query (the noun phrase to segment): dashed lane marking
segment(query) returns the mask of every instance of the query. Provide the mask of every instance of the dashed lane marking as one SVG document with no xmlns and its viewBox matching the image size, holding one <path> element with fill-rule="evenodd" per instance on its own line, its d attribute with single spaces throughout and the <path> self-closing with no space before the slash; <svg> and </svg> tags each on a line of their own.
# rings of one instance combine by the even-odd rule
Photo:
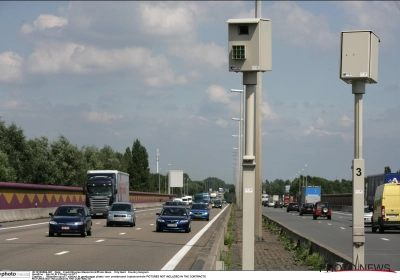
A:
<svg viewBox="0 0 400 280">
<path fill-rule="evenodd" d="M 55 254 L 56 255 L 61 255 L 69 253 L 69 251 L 64 251 L 60 252 Z"/>
</svg>

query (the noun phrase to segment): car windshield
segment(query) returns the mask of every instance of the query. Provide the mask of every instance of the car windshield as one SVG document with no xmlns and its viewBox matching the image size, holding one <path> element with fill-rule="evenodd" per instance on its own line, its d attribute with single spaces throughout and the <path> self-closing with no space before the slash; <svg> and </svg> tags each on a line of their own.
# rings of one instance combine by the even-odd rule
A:
<svg viewBox="0 0 400 280">
<path fill-rule="evenodd" d="M 83 216 L 84 210 L 82 207 L 78 207 L 70 206 L 67 207 L 65 206 L 61 207 L 59 207 L 54 214 L 54 216 Z"/>
<path fill-rule="evenodd" d="M 308 207 L 306 208 L 310 207 L 313 207 L 313 204 L 311 203 L 307 203 L 302 206 L 304 207 Z"/>
<path fill-rule="evenodd" d="M 368 207 L 364 207 L 364 213 L 371 213 L 372 212 Z"/>
<path fill-rule="evenodd" d="M 161 215 L 170 216 L 182 216 L 186 215 L 186 212 L 184 208 L 178 207 L 180 208 L 164 208 L 161 214 Z"/>
<path fill-rule="evenodd" d="M 329 207 L 328 203 L 318 203 L 317 206 L 318 211 L 319 210 L 325 207 Z"/>
<path fill-rule="evenodd" d="M 219 200 L 215 200 L 214 203 L 221 203 L 221 201 Z"/>
<path fill-rule="evenodd" d="M 130 204 L 113 204 L 110 209 L 110 211 L 131 211 L 131 207 L 132 208 Z"/>
<path fill-rule="evenodd" d="M 174 201 L 168 201 L 164 204 L 167 205 L 178 205 L 178 202 Z"/>
<path fill-rule="evenodd" d="M 202 210 L 207 210 L 208 208 L 209 207 L 205 204 L 193 204 L 191 209 Z"/>
</svg>

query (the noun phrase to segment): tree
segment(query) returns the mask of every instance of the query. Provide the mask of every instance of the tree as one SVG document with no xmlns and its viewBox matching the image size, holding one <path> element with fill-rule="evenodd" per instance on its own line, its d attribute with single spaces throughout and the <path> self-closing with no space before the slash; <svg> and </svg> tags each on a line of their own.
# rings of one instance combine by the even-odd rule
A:
<svg viewBox="0 0 400 280">
<path fill-rule="evenodd" d="M 385 166 L 384 169 L 384 173 L 391 173 L 391 168 L 389 166 Z"/>
<path fill-rule="evenodd" d="M 133 168 L 130 181 L 130 184 L 134 190 L 139 191 L 149 191 L 149 182 L 150 172 L 148 158 L 148 154 L 145 147 L 143 147 L 138 139 L 136 139 L 133 144 L 132 151 L 132 164 Z"/>
<path fill-rule="evenodd" d="M 8 157 L 7 156 L 4 152 L 0 151 L 0 181 L 10 182 L 14 182 L 16 178 L 16 175 L 14 170 L 10 165 L 8 161 Z"/>
</svg>

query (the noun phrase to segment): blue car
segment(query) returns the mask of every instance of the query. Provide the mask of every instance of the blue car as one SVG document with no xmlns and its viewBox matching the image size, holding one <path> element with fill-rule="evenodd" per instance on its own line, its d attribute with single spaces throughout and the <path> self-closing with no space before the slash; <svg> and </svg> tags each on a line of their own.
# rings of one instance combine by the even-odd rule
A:
<svg viewBox="0 0 400 280">
<path fill-rule="evenodd" d="M 91 215 L 89 210 L 86 206 L 78 205 L 63 205 L 58 207 L 54 213 L 48 213 L 51 217 L 49 224 L 49 236 L 54 236 L 55 233 L 59 236 L 62 234 L 79 234 L 83 237 L 92 235 L 92 222 Z"/>
<path fill-rule="evenodd" d="M 210 210 L 207 203 L 193 203 L 190 210 L 189 214 L 192 219 L 204 219 L 207 221 L 209 221 L 210 215 Z"/>
<path fill-rule="evenodd" d="M 184 231 L 188 234 L 191 230 L 191 218 L 185 207 L 177 206 L 170 206 L 164 205 L 164 206 L 161 212 L 155 214 L 159 216 L 156 221 L 156 231 L 161 232 L 165 230 L 172 231 Z"/>
</svg>

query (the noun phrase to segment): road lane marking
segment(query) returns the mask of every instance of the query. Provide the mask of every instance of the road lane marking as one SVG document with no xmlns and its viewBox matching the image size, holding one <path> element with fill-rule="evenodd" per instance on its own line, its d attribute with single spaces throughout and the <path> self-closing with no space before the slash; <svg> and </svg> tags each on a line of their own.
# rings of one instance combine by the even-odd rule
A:
<svg viewBox="0 0 400 280">
<path fill-rule="evenodd" d="M 63 251 L 55 254 L 56 255 L 62 255 L 70 252 L 68 251 Z"/>
<path fill-rule="evenodd" d="M 97 224 L 101 224 L 101 222 L 96 222 L 98 223 L 94 223 Z"/>
<path fill-rule="evenodd" d="M 154 224 L 149 224 L 152 226 L 154 226 Z"/>
<path fill-rule="evenodd" d="M 125 235 L 127 233 L 119 233 L 119 235 Z"/>
<path fill-rule="evenodd" d="M 390 239 L 382 238 L 381 239 L 385 241 L 390 241 Z"/>
<path fill-rule="evenodd" d="M 318 221 L 318 223 L 321 223 L 321 221 Z"/>
<path fill-rule="evenodd" d="M 331 224 L 327 223 L 329 224 L 327 225 L 333 225 Z"/>
<path fill-rule="evenodd" d="M 137 228 L 136 230 L 141 230 L 141 228 Z"/>
<path fill-rule="evenodd" d="M 20 228 L 33 226 L 37 225 L 48 224 L 48 222 L 46 222 L 42 223 L 32 224 L 20 226 L 10 227 L 6 227 L 8 228 L 1 227 L 0 230 L 12 229 L 16 228 Z"/>
<path fill-rule="evenodd" d="M 5 239 L 8 241 L 15 240 L 19 238 L 12 238 L 10 239 Z"/>
<path fill-rule="evenodd" d="M 196 243 L 208 229 L 218 218 L 227 208 L 226 206 L 225 208 L 214 217 L 214 218 L 205 225 L 203 229 L 198 232 L 184 247 L 174 255 L 174 257 L 160 270 L 173 270 L 176 266 L 183 258 L 186 254 Z"/>
<path fill-rule="evenodd" d="M 96 240 L 98 241 L 94 241 L 97 242 L 103 242 L 105 240 Z"/>
<path fill-rule="evenodd" d="M 344 227 L 340 227 L 340 229 L 346 229 Z"/>
</svg>

